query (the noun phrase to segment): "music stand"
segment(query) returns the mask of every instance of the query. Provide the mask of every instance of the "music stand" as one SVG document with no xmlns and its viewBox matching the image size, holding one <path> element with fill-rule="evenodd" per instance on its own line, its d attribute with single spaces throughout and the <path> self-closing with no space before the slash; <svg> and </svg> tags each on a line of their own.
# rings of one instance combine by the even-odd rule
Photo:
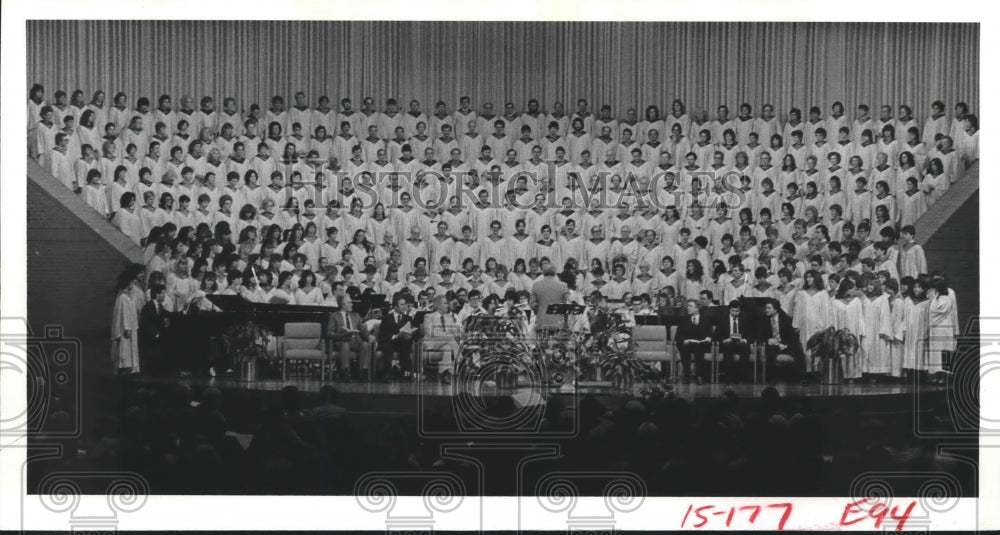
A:
<svg viewBox="0 0 1000 535">
<path fill-rule="evenodd" d="M 356 301 L 355 310 L 362 318 L 366 318 L 373 309 L 379 309 L 384 310 L 388 305 L 385 294 L 373 294 L 365 294 L 361 295 L 360 301 Z"/>
<path fill-rule="evenodd" d="M 585 309 L 584 305 L 581 305 L 573 303 L 565 303 L 561 304 L 553 304 L 548 306 L 545 313 L 552 315 L 562 315 L 564 319 L 564 327 L 568 329 L 569 327 L 568 320 L 569 322 L 569 316 L 574 315 L 579 315 L 584 313 Z"/>
</svg>

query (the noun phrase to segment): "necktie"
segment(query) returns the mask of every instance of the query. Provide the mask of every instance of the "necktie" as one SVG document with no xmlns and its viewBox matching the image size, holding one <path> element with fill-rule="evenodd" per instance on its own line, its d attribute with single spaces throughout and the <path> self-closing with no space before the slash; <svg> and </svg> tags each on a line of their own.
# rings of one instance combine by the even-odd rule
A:
<svg viewBox="0 0 1000 535">
<path fill-rule="evenodd" d="M 443 327 L 447 326 L 445 324 L 445 315 L 443 314 L 442 313 L 440 317 L 441 321 L 441 326 Z"/>
<path fill-rule="evenodd" d="M 738 335 L 739 333 L 739 329 L 738 322 L 737 318 L 734 317 L 732 321 L 733 325 L 731 330 L 733 335 Z"/>
<path fill-rule="evenodd" d="M 694 325 L 698 325 L 698 315 L 694 315 L 692 318 L 692 322 Z"/>
<path fill-rule="evenodd" d="M 350 330 L 351 328 L 350 315 L 346 312 L 344 312 L 345 325 L 346 325 L 347 330 Z"/>
<path fill-rule="evenodd" d="M 774 337 L 777 338 L 779 335 L 779 330 L 778 319 L 777 315 L 773 316 L 772 317 L 772 329 Z"/>
</svg>

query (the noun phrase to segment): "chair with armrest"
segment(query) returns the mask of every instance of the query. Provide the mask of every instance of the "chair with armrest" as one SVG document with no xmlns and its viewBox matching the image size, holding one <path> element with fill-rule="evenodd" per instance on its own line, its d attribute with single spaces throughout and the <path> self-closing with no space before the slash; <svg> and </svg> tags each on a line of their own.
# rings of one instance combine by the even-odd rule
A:
<svg viewBox="0 0 1000 535">
<path fill-rule="evenodd" d="M 671 371 L 671 377 L 675 376 L 676 369 L 675 364 L 675 352 L 671 350 L 671 344 L 668 339 L 668 328 L 664 325 L 638 325 L 632 328 L 632 340 L 636 350 L 636 357 L 642 361 L 657 362 L 670 362 Z M 673 331 L 677 327 L 671 327 Z"/>
<path fill-rule="evenodd" d="M 298 361 L 319 361 L 321 365 L 321 379 L 325 377 L 326 362 L 328 359 L 322 325 L 318 323 L 286 323 L 284 327 L 284 337 L 281 344 L 282 380 L 286 380 L 286 365 L 289 360 Z"/>
</svg>

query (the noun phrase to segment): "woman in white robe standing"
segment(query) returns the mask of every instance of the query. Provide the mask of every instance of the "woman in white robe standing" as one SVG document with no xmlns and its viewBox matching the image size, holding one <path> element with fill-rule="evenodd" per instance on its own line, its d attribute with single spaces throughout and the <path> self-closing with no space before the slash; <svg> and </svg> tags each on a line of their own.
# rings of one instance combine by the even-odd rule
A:
<svg viewBox="0 0 1000 535">
<path fill-rule="evenodd" d="M 954 324 L 955 316 L 952 312 L 954 303 L 948 292 L 947 284 L 940 280 L 930 282 L 928 289 L 928 346 L 926 366 L 929 374 L 933 374 L 932 384 L 944 384 L 945 380 L 943 367 L 946 353 L 954 352 L 956 345 L 956 325 Z"/>
<path fill-rule="evenodd" d="M 862 276 L 866 298 L 864 301 L 864 325 L 865 329 L 862 348 L 864 355 L 865 368 L 861 372 L 883 376 L 890 375 L 892 370 L 891 353 L 891 340 L 894 332 L 891 308 L 888 295 L 883 292 L 878 280 L 873 276 Z"/>
<path fill-rule="evenodd" d="M 809 338 L 814 334 L 829 327 L 832 323 L 831 299 L 824 287 L 823 279 L 818 272 L 811 270 L 805 273 L 802 289 L 797 294 L 794 309 L 793 326 L 798 330 L 803 348 L 807 348 Z M 813 371 L 813 358 L 808 358 L 807 363 L 807 371 Z"/>
<path fill-rule="evenodd" d="M 867 343 L 864 307 L 864 301 L 860 298 L 860 293 L 851 281 L 846 279 L 840 283 L 836 299 L 831 300 L 832 318 L 832 325 L 839 331 L 844 329 L 857 336 L 859 344 L 857 352 L 853 355 L 847 356 L 843 364 L 844 370 L 844 378 L 847 383 L 854 383 L 861 379 L 865 367 L 866 347 Z"/>
<path fill-rule="evenodd" d="M 112 357 L 115 368 L 119 374 L 133 374 L 140 372 L 138 344 L 138 313 L 132 297 L 132 287 L 138 284 L 142 276 L 142 266 L 133 266 L 123 272 L 119 277 L 118 292 L 113 311 L 113 316 L 111 325 Z"/>
<path fill-rule="evenodd" d="M 901 280 L 901 285 L 904 290 L 904 336 L 902 368 L 913 374 L 925 369 L 926 361 L 923 355 L 925 348 L 927 333 L 927 320 L 928 302 L 925 298 L 923 283 L 914 281 L 912 277 L 904 276 Z M 912 286 L 912 290 L 905 292 L 909 282 Z"/>
</svg>

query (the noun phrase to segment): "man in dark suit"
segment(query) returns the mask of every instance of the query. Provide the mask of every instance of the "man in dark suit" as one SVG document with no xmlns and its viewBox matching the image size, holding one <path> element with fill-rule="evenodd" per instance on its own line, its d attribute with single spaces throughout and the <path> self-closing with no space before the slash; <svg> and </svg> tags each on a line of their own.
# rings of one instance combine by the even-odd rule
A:
<svg viewBox="0 0 1000 535">
<path fill-rule="evenodd" d="M 764 307 L 765 315 L 758 338 L 765 344 L 765 356 L 768 369 L 778 371 L 775 366 L 777 354 L 786 354 L 792 356 L 795 360 L 795 365 L 791 378 L 800 377 L 805 368 L 805 359 L 799 338 L 792 325 L 792 319 L 780 308 L 780 304 L 776 299 L 772 299 Z"/>
<path fill-rule="evenodd" d="M 399 360 L 400 378 L 404 381 L 412 381 L 412 367 L 410 358 L 415 327 L 409 314 L 409 299 L 404 295 L 398 294 L 393 297 L 394 308 L 382 318 L 379 328 L 378 342 L 382 352 L 382 363 L 383 375 L 390 369 L 393 355 L 395 354 Z"/>
<path fill-rule="evenodd" d="M 166 310 L 163 305 L 166 295 L 165 285 L 156 284 L 150 287 L 150 298 L 140 311 L 138 335 L 139 350 L 141 361 L 141 370 L 160 371 L 165 370 L 164 353 L 165 342 L 164 335 L 169 323 Z M 190 375 L 189 370 L 183 370 L 182 374 Z"/>
<path fill-rule="evenodd" d="M 722 360 L 720 364 L 720 374 L 724 381 L 733 380 L 741 382 L 746 380 L 751 346 L 755 338 L 751 331 L 751 321 L 748 315 L 742 311 L 741 302 L 733 299 L 728 306 L 728 314 L 717 323 L 714 334 L 714 340 L 719 343 Z M 739 361 L 734 364 L 734 355 L 739 355 Z"/>
<path fill-rule="evenodd" d="M 703 318 L 697 302 L 692 299 L 687 301 L 686 306 L 688 317 L 682 320 L 678 326 L 676 337 L 676 343 L 680 354 L 684 376 L 684 383 L 689 383 L 692 356 L 695 360 L 695 377 L 698 384 L 702 384 L 704 379 L 708 375 L 707 364 L 704 359 L 704 354 L 711 351 L 711 324 L 707 318 Z"/>
<path fill-rule="evenodd" d="M 365 324 L 357 313 L 353 312 L 353 302 L 350 296 L 345 293 L 338 297 L 339 312 L 330 313 L 329 322 L 327 328 L 328 337 L 333 341 L 339 365 L 339 376 L 344 379 L 350 379 L 350 355 L 353 350 L 358 356 L 358 366 L 362 379 L 367 377 L 371 359 L 372 339 Z"/>
</svg>

